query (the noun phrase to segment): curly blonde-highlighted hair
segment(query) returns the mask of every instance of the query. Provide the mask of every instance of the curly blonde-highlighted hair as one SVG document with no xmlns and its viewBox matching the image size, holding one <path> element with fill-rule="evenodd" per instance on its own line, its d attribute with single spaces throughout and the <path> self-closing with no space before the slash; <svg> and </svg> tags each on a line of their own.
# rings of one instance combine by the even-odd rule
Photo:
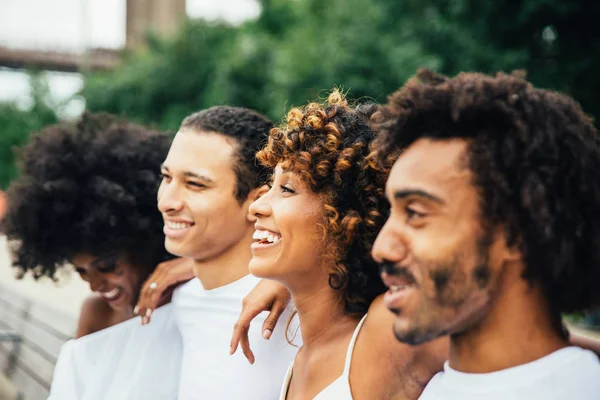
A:
<svg viewBox="0 0 600 400">
<path fill-rule="evenodd" d="M 371 147 L 375 135 L 369 124 L 369 119 L 377 110 L 375 103 L 351 106 L 339 90 L 333 90 L 325 102 L 312 102 L 304 107 L 291 109 L 282 125 L 271 130 L 267 145 L 256 156 L 264 167 L 274 169 L 279 163 L 284 170 L 293 171 L 312 191 L 320 196 L 324 203 L 323 233 L 327 242 L 335 243 L 331 254 L 332 266 L 328 284 L 334 289 L 343 291 L 346 311 L 353 313 L 364 313 L 376 296 L 384 292 L 385 288 L 380 279 L 377 266 L 370 256 L 371 247 L 386 218 L 389 209 L 384 196 L 384 188 L 388 170 L 372 160 Z"/>
</svg>

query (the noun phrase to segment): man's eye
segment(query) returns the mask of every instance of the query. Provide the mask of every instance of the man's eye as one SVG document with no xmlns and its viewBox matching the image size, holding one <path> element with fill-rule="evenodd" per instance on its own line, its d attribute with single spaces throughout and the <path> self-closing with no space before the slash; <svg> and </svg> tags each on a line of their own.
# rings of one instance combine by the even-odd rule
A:
<svg viewBox="0 0 600 400">
<path fill-rule="evenodd" d="M 168 174 L 162 173 L 160 173 L 160 175 L 161 179 L 168 180 L 172 179 L 171 178 Z"/>
<path fill-rule="evenodd" d="M 419 212 L 410 207 L 406 207 L 405 211 L 408 220 L 412 220 L 421 218 L 425 217 L 425 214 Z"/>
<path fill-rule="evenodd" d="M 201 183 L 192 181 L 188 181 L 187 184 L 194 187 L 199 188 L 206 188 L 206 185 L 205 185 Z"/>
</svg>

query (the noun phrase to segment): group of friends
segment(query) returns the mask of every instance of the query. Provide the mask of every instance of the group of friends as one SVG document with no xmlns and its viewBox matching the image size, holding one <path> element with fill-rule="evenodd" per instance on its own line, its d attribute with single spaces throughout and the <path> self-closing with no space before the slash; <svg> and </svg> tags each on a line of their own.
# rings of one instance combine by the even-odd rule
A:
<svg viewBox="0 0 600 400">
<path fill-rule="evenodd" d="M 584 312 L 600 304 L 600 137 L 591 120 L 570 96 L 535 87 L 519 74 L 462 73 L 452 78 L 422 69 L 384 103 L 354 102 L 334 88 L 327 98 L 292 108 L 279 126 L 256 111 L 232 106 L 214 106 L 185 117 L 174 138 L 107 114 L 84 114 L 79 121 L 53 125 L 32 136 L 22 151 L 22 173 L 7 191 L 7 211 L 0 225 L 14 252 L 14 264 L 22 274 L 60 279 L 72 266 L 95 294 L 83 303 L 75 342 L 135 322 L 137 332 L 159 328 L 161 310 L 168 310 L 181 341 L 176 387 L 170 399 L 600 399 L 599 343 L 569 333 L 563 323 L 562 314 Z M 138 371 L 123 385 L 159 387 L 164 372 L 137 382 Z M 167 338 L 157 335 L 144 357 L 161 354 Z M 102 390 L 79 398 L 123 398 L 112 388 L 111 397 L 103 397 Z M 173 363 L 155 360 L 167 370 Z M 148 391 L 138 398 L 154 399 Z"/>
</svg>

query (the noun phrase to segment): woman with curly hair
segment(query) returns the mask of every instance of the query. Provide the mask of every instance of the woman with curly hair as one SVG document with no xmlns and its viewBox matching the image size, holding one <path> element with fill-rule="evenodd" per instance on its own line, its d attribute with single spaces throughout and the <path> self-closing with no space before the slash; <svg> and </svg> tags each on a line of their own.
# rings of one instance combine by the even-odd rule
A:
<svg viewBox="0 0 600 400">
<path fill-rule="evenodd" d="M 260 162 L 273 170 L 273 178 L 269 192 L 253 203 L 250 209 L 257 219 L 250 270 L 256 276 L 277 281 L 288 289 L 297 310 L 303 344 L 288 372 L 280 399 L 316 398 L 321 399 L 359 399 L 390 398 L 401 395 L 416 398 L 426 383 L 443 365 L 446 344 L 436 342 L 420 347 L 407 346 L 396 341 L 390 329 L 394 317 L 385 307 L 381 299 L 385 289 L 380 278 L 377 265 L 370 256 L 371 246 L 385 219 L 388 209 L 383 190 L 387 173 L 369 157 L 374 134 L 368 124 L 370 116 L 378 109 L 374 104 L 351 107 L 338 91 L 333 91 L 325 104 L 312 103 L 305 107 L 291 109 L 284 125 L 271 131 L 268 144 L 257 156 Z"/>
<path fill-rule="evenodd" d="M 164 248 L 163 221 L 156 207 L 156 194 L 160 178 L 160 166 L 168 151 L 170 143 L 168 136 L 116 118 L 107 114 L 86 114 L 76 123 L 63 123 L 47 127 L 32 137 L 30 143 L 22 150 L 22 169 L 20 177 L 7 190 L 8 207 L 0 228 L 15 248 L 13 265 L 20 270 L 20 276 L 30 273 L 36 278 L 47 277 L 57 280 L 64 267 L 71 263 L 95 294 L 84 301 L 76 335 L 80 337 L 100 330 L 131 318 L 142 284 L 157 266 L 171 258 Z M 182 263 L 173 259 L 170 264 Z"/>
<path fill-rule="evenodd" d="M 339 92 L 334 91 L 325 103 L 311 103 L 307 107 L 291 109 L 284 125 L 271 131 L 268 144 L 257 156 L 260 162 L 274 171 L 270 191 L 252 204 L 250 210 L 257 220 L 249 272 L 265 279 L 244 300 L 243 310 L 234 330 L 232 352 L 240 343 L 247 358 L 253 359 L 247 337 L 250 320 L 264 310 L 272 312 L 263 325 L 264 338 L 268 339 L 290 293 L 297 310 L 303 344 L 287 374 L 279 399 L 388 399 L 393 398 L 416 399 L 436 372 L 441 371 L 448 356 L 448 337 L 442 337 L 417 346 L 397 341 L 391 328 L 396 317 L 384 305 L 385 288 L 379 276 L 379 266 L 371 257 L 372 246 L 388 215 L 389 205 L 384 196 L 384 189 L 390 167 L 397 158 L 397 153 L 389 152 L 380 163 L 379 155 L 373 152 L 375 135 L 370 126 L 376 105 L 351 107 Z M 598 351 L 598 343 L 573 337 L 573 341 Z"/>
</svg>

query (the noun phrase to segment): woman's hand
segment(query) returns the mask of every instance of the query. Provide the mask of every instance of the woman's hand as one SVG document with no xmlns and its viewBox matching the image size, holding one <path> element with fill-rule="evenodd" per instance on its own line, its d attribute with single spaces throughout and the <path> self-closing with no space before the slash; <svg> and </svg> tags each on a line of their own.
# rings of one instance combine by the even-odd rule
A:
<svg viewBox="0 0 600 400">
<path fill-rule="evenodd" d="M 134 309 L 134 314 L 142 316 L 142 325 L 148 324 L 153 311 L 160 305 L 162 305 L 171 295 L 175 287 L 179 284 L 188 281 L 194 277 L 193 268 L 193 259 L 177 258 L 159 264 L 144 284 L 140 292 L 138 303 Z"/>
<path fill-rule="evenodd" d="M 248 336 L 248 332 L 251 321 L 259 314 L 264 311 L 270 311 L 269 315 L 265 320 L 262 327 L 263 337 L 268 340 L 271 336 L 274 329 L 281 315 L 289 303 L 291 298 L 290 294 L 286 287 L 279 283 L 269 280 L 261 280 L 257 285 L 242 301 L 242 311 L 235 325 L 230 345 L 230 354 L 234 354 L 239 344 L 241 344 L 243 353 L 252 365 L 255 359 L 250 347 Z"/>
</svg>

